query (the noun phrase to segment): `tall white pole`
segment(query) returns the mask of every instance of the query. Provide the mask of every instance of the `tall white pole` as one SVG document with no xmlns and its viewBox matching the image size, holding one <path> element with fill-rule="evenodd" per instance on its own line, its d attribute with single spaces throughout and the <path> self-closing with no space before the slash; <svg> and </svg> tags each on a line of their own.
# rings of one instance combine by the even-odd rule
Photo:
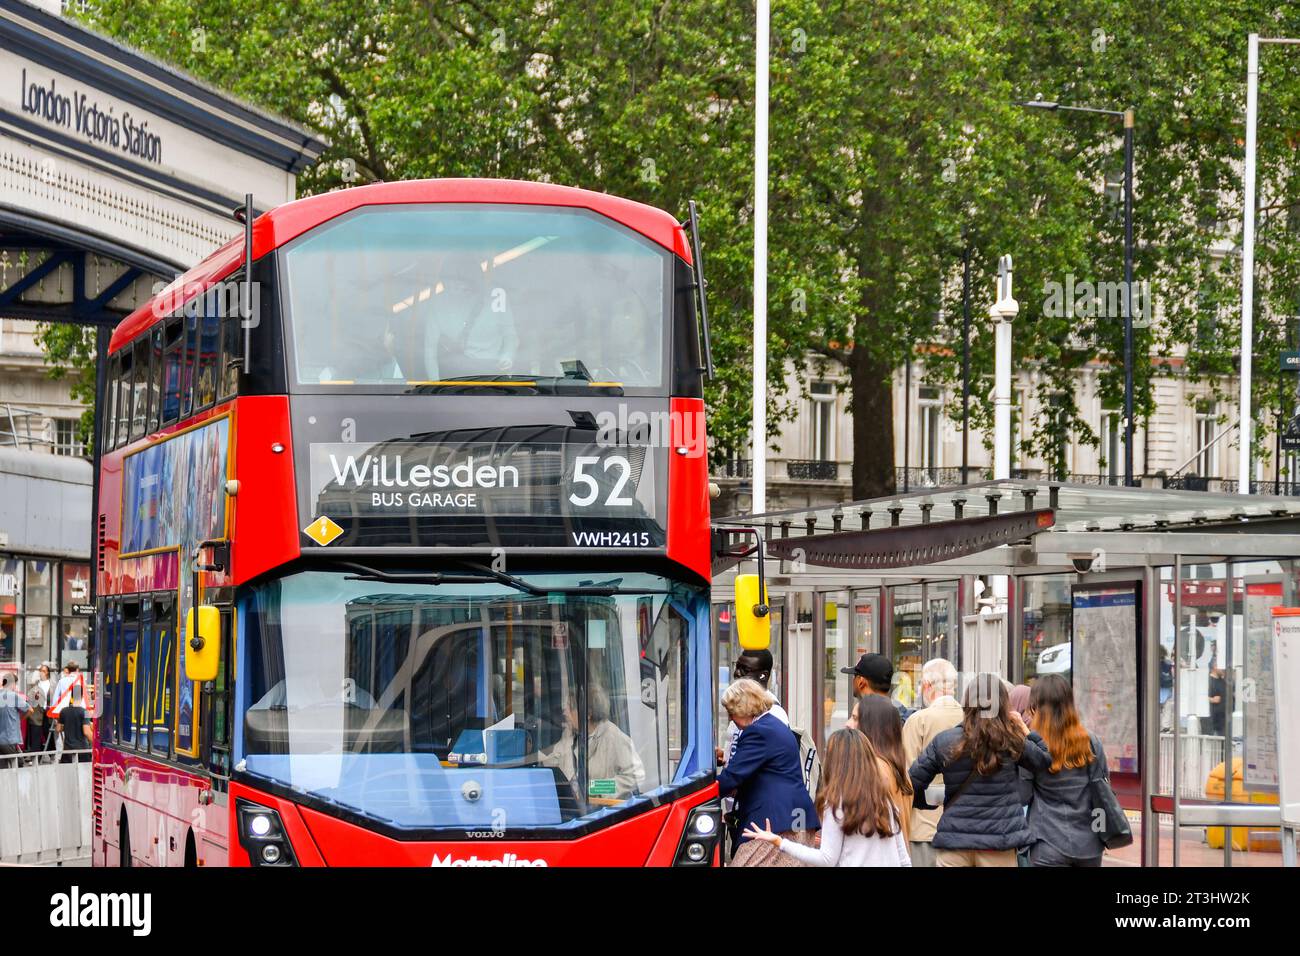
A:
<svg viewBox="0 0 1300 956">
<path fill-rule="evenodd" d="M 1010 479 L 1012 438 L 1011 429 L 1012 363 L 1012 322 L 1018 314 L 1019 306 L 1013 295 L 1013 263 L 1011 254 L 999 257 L 997 295 L 988 312 L 995 325 L 994 435 L 993 477 L 996 481 Z M 990 582 L 995 609 L 1007 611 L 1009 591 L 1007 575 L 992 575 Z M 1002 670 L 1006 674 L 1011 664 L 1007 661 Z M 1003 628 L 1009 627 L 1009 619 L 1004 617 Z"/>
<path fill-rule="evenodd" d="M 1245 159 L 1243 183 L 1242 294 L 1241 323 L 1241 369 L 1240 376 L 1238 493 L 1250 494 L 1252 425 L 1251 416 L 1251 382 L 1252 364 L 1254 241 L 1256 194 L 1256 127 L 1259 35 L 1251 32 L 1248 39 L 1248 60 Z"/>
<path fill-rule="evenodd" d="M 989 314 L 995 323 L 994 437 L 993 476 L 995 480 L 1005 480 L 1010 478 L 1011 448 L 1012 331 L 1012 321 L 1018 314 L 1019 306 L 1013 295 L 1013 263 L 1010 254 L 1000 257 L 997 299 L 990 307 Z"/>
<path fill-rule="evenodd" d="M 756 59 L 755 161 L 754 170 L 754 273 L 753 284 L 754 306 L 753 344 L 752 475 L 752 497 L 751 512 L 757 514 L 766 511 L 766 438 L 767 424 L 766 405 L 767 383 L 767 280 L 769 37 L 770 0 L 757 0 Z"/>
<path fill-rule="evenodd" d="M 994 402 L 994 449 L 993 476 L 995 480 L 1007 480 L 1010 476 L 1011 444 L 1011 375 L 1012 329 L 1011 322 L 998 320 L 995 326 L 995 379 Z"/>
</svg>

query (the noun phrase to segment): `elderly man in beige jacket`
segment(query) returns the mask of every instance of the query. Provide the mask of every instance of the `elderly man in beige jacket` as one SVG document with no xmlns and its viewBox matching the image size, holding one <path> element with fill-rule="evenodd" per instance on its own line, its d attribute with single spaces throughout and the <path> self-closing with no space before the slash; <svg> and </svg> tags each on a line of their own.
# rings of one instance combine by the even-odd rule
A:
<svg viewBox="0 0 1300 956">
<path fill-rule="evenodd" d="M 935 658 L 925 663 L 921 673 L 920 694 L 924 707 L 908 717 L 903 729 L 903 744 L 906 760 L 909 767 L 939 734 L 960 724 L 963 717 L 963 709 L 955 697 L 958 674 L 952 663 L 942 658 Z M 935 866 L 935 853 L 932 843 L 942 811 L 942 806 L 932 810 L 911 809 L 909 850 L 913 866 Z M 942 777 L 937 775 L 932 786 L 942 790 Z"/>
</svg>

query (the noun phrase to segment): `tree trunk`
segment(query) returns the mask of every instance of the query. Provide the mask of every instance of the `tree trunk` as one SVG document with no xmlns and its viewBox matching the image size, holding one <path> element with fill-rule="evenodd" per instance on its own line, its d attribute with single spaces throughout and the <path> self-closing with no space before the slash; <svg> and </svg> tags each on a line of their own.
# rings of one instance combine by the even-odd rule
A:
<svg viewBox="0 0 1300 956">
<path fill-rule="evenodd" d="M 851 408 L 853 420 L 852 498 L 856 501 L 895 494 L 894 426 L 892 379 L 893 367 L 886 361 L 880 361 L 866 346 L 854 346 L 850 356 L 851 390 Z"/>
</svg>

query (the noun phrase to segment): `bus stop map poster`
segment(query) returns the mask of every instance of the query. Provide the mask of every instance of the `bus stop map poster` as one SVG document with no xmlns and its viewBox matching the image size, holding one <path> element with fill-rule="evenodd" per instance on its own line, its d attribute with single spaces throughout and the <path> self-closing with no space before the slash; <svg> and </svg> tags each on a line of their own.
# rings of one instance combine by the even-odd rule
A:
<svg viewBox="0 0 1300 956">
<path fill-rule="evenodd" d="M 1244 728 L 1243 751 L 1243 784 L 1248 791 L 1274 791 L 1278 788 L 1276 705 L 1272 650 L 1273 630 L 1272 608 L 1283 604 L 1283 582 L 1280 576 L 1245 579 L 1245 661 L 1238 693 L 1238 709 L 1243 712 Z"/>
<path fill-rule="evenodd" d="M 1101 590 L 1073 592 L 1073 636 L 1072 669 L 1075 698 L 1082 722 L 1093 733 L 1099 737 L 1106 751 L 1108 768 L 1111 772 L 1138 773 L 1138 732 L 1137 607 L 1135 587 L 1126 586 Z"/>
</svg>

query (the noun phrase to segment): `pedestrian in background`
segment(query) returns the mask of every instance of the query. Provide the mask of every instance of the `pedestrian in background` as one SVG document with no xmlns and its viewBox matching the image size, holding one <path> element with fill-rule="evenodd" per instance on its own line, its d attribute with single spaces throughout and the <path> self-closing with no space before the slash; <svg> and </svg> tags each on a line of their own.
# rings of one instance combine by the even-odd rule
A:
<svg viewBox="0 0 1300 956">
<path fill-rule="evenodd" d="M 8 672 L 0 676 L 0 756 L 16 755 L 22 752 L 21 718 L 30 708 L 27 700 L 14 689 L 17 682 L 16 676 Z M 13 763 L 7 760 L 2 766 L 7 766 Z"/>
<path fill-rule="evenodd" d="M 1162 644 L 1160 648 L 1159 681 L 1159 697 L 1161 733 L 1171 733 L 1174 722 L 1173 691 L 1175 680 L 1175 666 L 1168 649 Z"/>
<path fill-rule="evenodd" d="M 46 709 L 50 704 L 50 693 L 52 686 L 50 664 L 42 662 L 37 670 L 36 678 L 28 687 L 27 696 L 30 709 L 27 715 L 27 728 L 26 751 L 32 755 L 45 751 L 50 727 L 45 714 Z"/>
<path fill-rule="evenodd" d="M 91 758 L 90 750 L 92 729 L 90 720 L 84 709 L 82 687 L 79 683 L 71 686 L 71 702 L 61 710 L 58 720 L 58 724 L 63 736 L 63 754 L 60 762 L 88 762 Z"/>
<path fill-rule="evenodd" d="M 996 675 L 981 672 L 964 690 L 962 724 L 939 734 L 910 768 L 915 805 L 929 809 L 924 793 L 938 773 L 944 774 L 944 809 L 933 841 L 937 867 L 1016 867 L 1016 849 L 1029 843 L 1032 837 L 1020 801 L 1019 767 L 1035 772 L 1050 766 L 1051 758 L 1040 736 L 1027 728 L 1022 718 L 1010 709 L 1007 689 Z"/>
<path fill-rule="evenodd" d="M 773 657 L 768 649 L 747 649 L 740 654 L 734 663 L 732 672 L 733 680 L 748 679 L 755 681 L 772 696 L 771 715 L 787 726 L 791 725 L 789 717 L 769 687 L 770 679 L 773 666 Z M 740 728 L 733 722 L 729 723 L 727 730 L 727 746 L 725 750 L 719 747 L 717 756 L 720 763 L 727 763 L 734 753 L 737 740 L 740 734 Z"/>
<path fill-rule="evenodd" d="M 1024 684 L 1018 684 L 1011 687 L 1009 693 L 1009 707 L 1022 717 L 1028 724 L 1029 716 L 1026 712 L 1030 707 L 1031 688 Z"/>
<path fill-rule="evenodd" d="M 1100 761 L 1100 775 L 1108 780 L 1104 750 L 1100 740 L 1088 732 L 1080 721 L 1070 684 L 1061 675 L 1052 674 L 1040 677 L 1033 687 L 1032 700 L 1033 728 L 1041 737 L 1050 756 L 1050 764 L 1032 773 L 1033 794 L 1028 817 L 1032 841 L 1029 854 L 1030 866 L 1059 867 L 1100 867 L 1105 848 L 1093 827 L 1092 791 L 1090 777 L 1094 761 Z"/>
<path fill-rule="evenodd" d="M 914 711 L 892 697 L 894 668 L 889 658 L 882 654 L 870 653 L 861 656 L 854 666 L 841 668 L 841 673 L 853 675 L 854 695 L 860 698 L 869 694 L 877 695 L 889 701 L 897 708 L 901 720 L 905 721 Z"/>
<path fill-rule="evenodd" d="M 939 734 L 960 724 L 964 712 L 956 698 L 958 673 L 950 661 L 936 657 L 924 664 L 921 672 L 920 691 L 923 708 L 912 714 L 905 722 L 902 735 L 905 765 L 909 768 Z M 914 867 L 935 866 L 934 836 L 943 811 L 942 807 L 924 809 L 917 807 L 913 801 L 908 828 L 910 856 Z M 944 780 L 940 774 L 931 786 L 942 792 Z"/>
<path fill-rule="evenodd" d="M 1226 725 L 1226 699 L 1227 687 L 1226 672 L 1224 668 L 1215 666 L 1211 668 L 1208 684 L 1208 700 L 1210 707 L 1210 736 L 1225 737 Z"/>
<path fill-rule="evenodd" d="M 886 761 L 878 755 L 865 734 L 850 727 L 833 733 L 827 743 L 816 807 L 822 825 L 819 846 L 813 847 L 791 841 L 771 831 L 768 821 L 761 827 L 752 820 L 743 834 L 748 840 L 770 846 L 806 865 L 829 867 L 894 867 L 911 866 L 902 832 L 900 812 L 890 796 L 892 774 Z M 894 710 L 886 700 L 881 704 Z"/>
<path fill-rule="evenodd" d="M 63 673 L 55 688 L 47 714 L 50 717 L 57 717 L 61 709 L 71 701 L 70 688 L 79 682 L 84 687 L 84 679 L 75 660 L 64 664 Z"/>
<path fill-rule="evenodd" d="M 897 710 L 890 701 L 875 695 L 867 695 L 855 703 L 853 726 L 867 737 L 880 761 L 890 798 L 898 809 L 902 837 L 906 841 L 909 837 L 910 816 L 912 805 L 912 789 L 902 741 L 902 723 L 899 719 Z"/>
<path fill-rule="evenodd" d="M 1030 707 L 1031 688 L 1027 685 L 1017 684 L 1009 688 L 1009 705 L 1012 711 L 1020 715 L 1027 725 L 1031 724 Z M 1032 798 L 1032 777 L 1027 770 L 1019 770 L 1020 785 L 1019 789 L 1022 812 L 1028 815 L 1028 806 Z M 1029 847 L 1018 848 L 1017 855 L 1018 866 L 1029 866 Z"/>
<path fill-rule="evenodd" d="M 722 703 L 730 717 L 741 730 L 733 757 L 718 774 L 719 795 L 723 797 L 735 795 L 738 832 L 742 833 L 754 824 L 762 823 L 765 830 L 775 824 L 782 839 L 812 843 L 812 832 L 821 827 L 818 814 L 805 786 L 800 761 L 798 741 L 791 729 L 771 714 L 773 697 L 755 681 L 742 678 L 728 686 L 722 697 Z M 750 840 L 740 844 L 733 855 L 732 866 L 785 866 L 798 865 L 794 858 L 783 854 L 773 844 Z"/>
</svg>

